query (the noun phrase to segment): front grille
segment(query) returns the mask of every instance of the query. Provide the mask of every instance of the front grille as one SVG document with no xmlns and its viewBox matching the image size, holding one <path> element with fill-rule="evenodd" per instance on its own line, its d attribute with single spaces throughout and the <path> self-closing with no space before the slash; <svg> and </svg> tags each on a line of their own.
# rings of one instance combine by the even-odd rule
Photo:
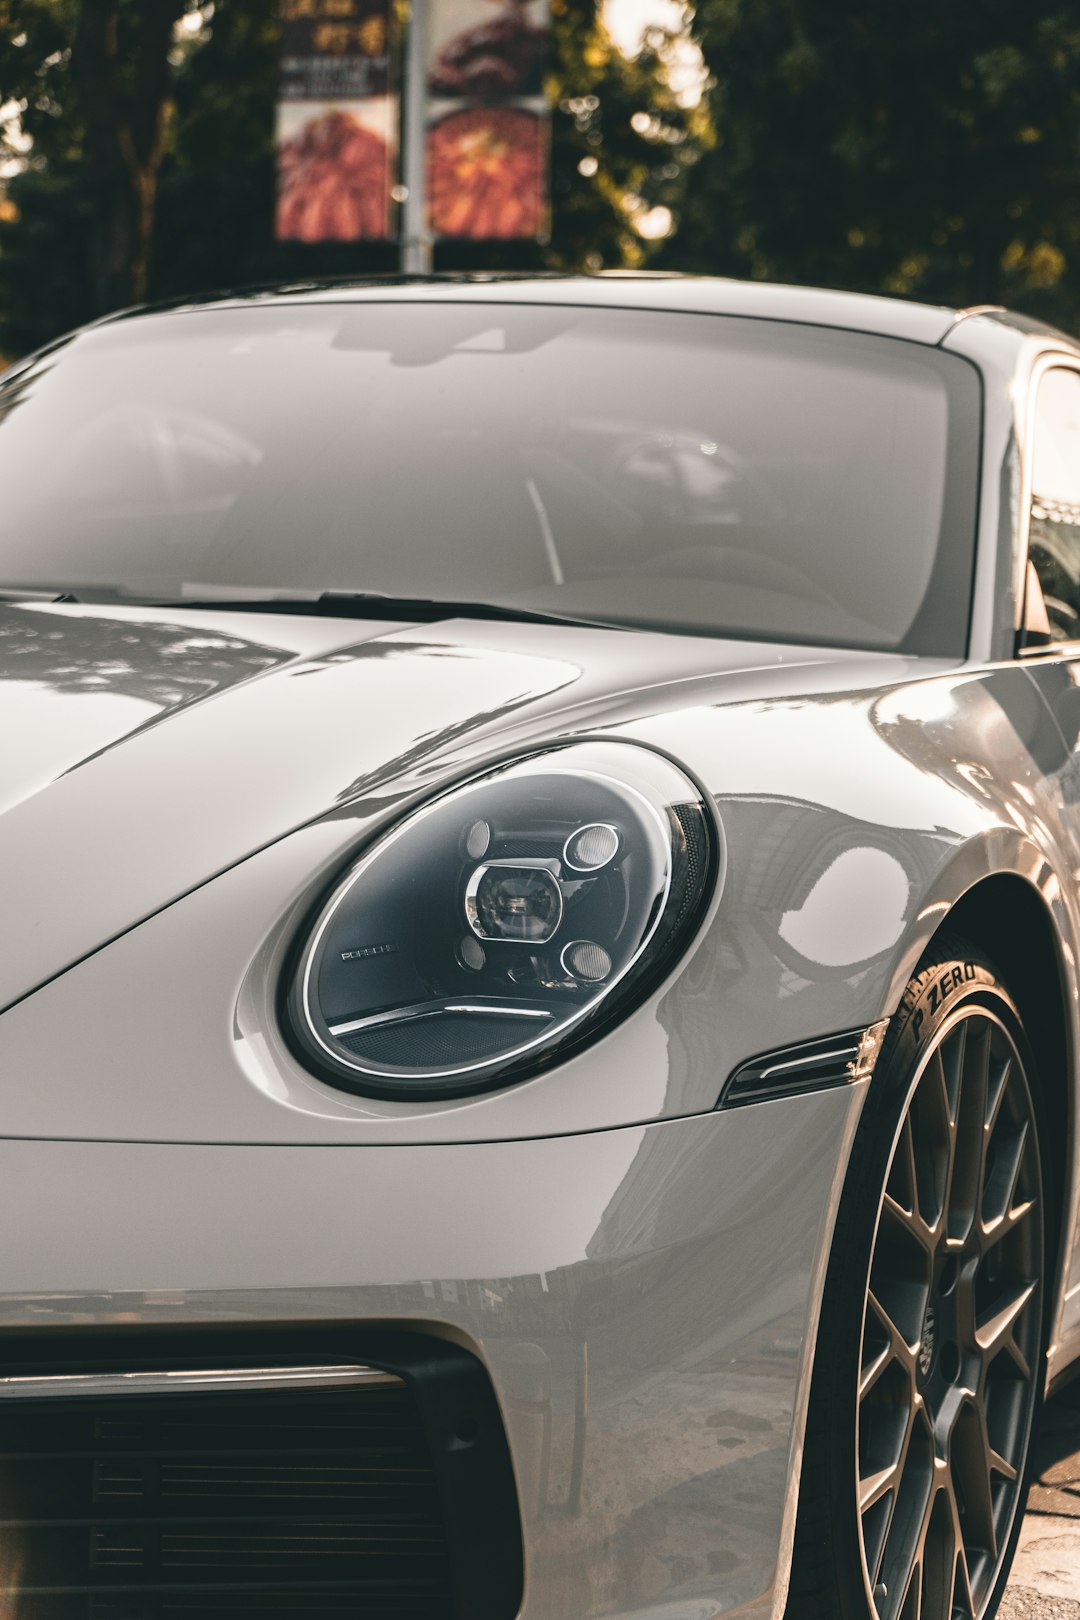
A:
<svg viewBox="0 0 1080 1620">
<path fill-rule="evenodd" d="M 184 1390 L 173 1393 L 2 1399 L 0 1410 L 0 1615 L 9 1620 L 162 1620 L 166 1618 L 300 1620 L 322 1615 L 349 1615 L 355 1620 L 449 1620 L 454 1613 L 449 1552 L 438 1485 L 428 1442 L 413 1396 L 404 1381 L 390 1375 L 343 1388 Z"/>
</svg>

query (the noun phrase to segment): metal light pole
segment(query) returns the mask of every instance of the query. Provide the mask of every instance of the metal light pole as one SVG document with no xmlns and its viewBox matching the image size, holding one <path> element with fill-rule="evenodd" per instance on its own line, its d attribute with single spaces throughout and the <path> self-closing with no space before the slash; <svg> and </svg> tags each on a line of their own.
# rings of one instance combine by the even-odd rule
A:
<svg viewBox="0 0 1080 1620">
<path fill-rule="evenodd" d="M 430 274 L 432 267 L 432 243 L 426 216 L 425 135 L 426 16 L 427 0 L 412 0 L 408 16 L 404 68 L 402 123 L 403 145 L 403 181 L 406 191 L 401 214 L 400 266 L 402 273 L 414 275 Z"/>
</svg>

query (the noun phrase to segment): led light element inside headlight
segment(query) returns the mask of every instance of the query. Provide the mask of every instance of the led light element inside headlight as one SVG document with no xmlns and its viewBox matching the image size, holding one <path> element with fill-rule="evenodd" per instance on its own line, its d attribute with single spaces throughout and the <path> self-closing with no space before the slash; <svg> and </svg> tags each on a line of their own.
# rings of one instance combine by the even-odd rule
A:
<svg viewBox="0 0 1080 1620">
<path fill-rule="evenodd" d="M 479 865 L 469 879 L 465 895 L 465 911 L 470 927 L 482 940 L 517 940 L 538 945 L 548 943 L 558 930 L 564 912 L 564 904 L 557 872 L 531 862 L 507 862 Z"/>
<path fill-rule="evenodd" d="M 454 790 L 407 818 L 359 859 L 330 897 L 306 942 L 289 994 L 290 1020 L 305 1057 L 335 1084 L 378 1095 L 458 1096 L 520 1078 L 602 1030 L 668 971 L 702 915 L 717 870 L 716 831 L 696 787 L 669 761 L 633 744 L 575 744 L 516 763 Z"/>
</svg>

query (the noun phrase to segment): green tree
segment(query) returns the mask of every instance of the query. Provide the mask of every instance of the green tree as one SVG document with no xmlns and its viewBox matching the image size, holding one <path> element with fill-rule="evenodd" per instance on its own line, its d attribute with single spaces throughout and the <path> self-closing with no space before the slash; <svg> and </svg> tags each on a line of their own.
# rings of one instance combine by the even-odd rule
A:
<svg viewBox="0 0 1080 1620">
<path fill-rule="evenodd" d="M 53 308 L 58 327 L 87 317 L 91 313 L 89 260 L 83 246 L 91 227 L 91 211 L 71 180 L 80 145 L 70 94 L 70 47 L 77 15 L 74 1 L 0 0 L 0 103 L 19 106 L 21 131 L 33 142 L 31 158 L 23 173 L 7 184 L 0 220 L 0 351 L 12 356 L 42 340 L 42 328 L 36 312 Z M 9 126 L 0 129 L 0 162 L 6 167 L 23 156 L 8 140 Z M 60 227 L 66 215 L 71 225 L 66 238 Z"/>
<path fill-rule="evenodd" d="M 670 245 L 668 259 L 690 268 L 760 278 L 822 284 L 957 303 L 1005 302 L 1075 329 L 1080 320 L 1080 15 L 1073 0 L 911 0 L 903 6 L 877 0 L 698 0 L 693 26 L 712 77 L 709 100 L 717 141 L 701 165 L 678 242 Z"/>
<path fill-rule="evenodd" d="M 125 6 L 105 0 L 81 0 L 73 33 L 70 57 L 71 82 L 82 127 L 82 159 L 96 205 L 92 247 L 95 303 L 103 306 L 148 296 L 158 176 L 165 152 L 174 29 L 191 0 L 142 0 Z"/>
<path fill-rule="evenodd" d="M 669 58 L 674 36 L 650 29 L 638 56 L 628 60 L 615 46 L 603 25 L 597 0 L 552 0 L 556 58 L 552 88 L 557 107 L 553 131 L 553 235 L 545 262 L 569 270 L 640 266 L 655 257 L 658 247 L 635 230 L 635 220 L 655 208 L 667 208 L 676 226 L 692 169 L 708 131 L 702 111 L 682 106 L 669 81 Z"/>
<path fill-rule="evenodd" d="M 193 0 L 0 0 L 0 101 L 15 100 L 22 108 L 22 127 L 34 142 L 27 176 L 9 188 L 14 219 L 8 219 L 1 247 L 11 241 L 15 284 L 31 302 L 37 276 L 64 283 L 63 261 L 73 261 L 66 275 L 70 291 L 60 302 L 84 314 L 145 297 L 149 287 L 158 175 L 166 148 L 170 85 L 177 61 L 174 28 Z M 62 247 L 55 226 L 66 216 L 66 242 Z M 16 234 L 25 220 L 25 236 Z"/>
</svg>

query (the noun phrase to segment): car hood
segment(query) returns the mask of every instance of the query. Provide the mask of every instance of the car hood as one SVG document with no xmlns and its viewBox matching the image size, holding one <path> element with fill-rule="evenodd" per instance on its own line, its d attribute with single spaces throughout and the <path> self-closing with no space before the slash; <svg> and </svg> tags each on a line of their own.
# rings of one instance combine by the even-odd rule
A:
<svg viewBox="0 0 1080 1620">
<path fill-rule="evenodd" d="M 710 702 L 806 684 L 814 689 L 907 679 L 910 660 L 718 639 L 529 624 L 459 621 L 417 626 L 310 616 L 36 604 L 0 605 L 0 867 L 5 879 L 5 949 L 0 955 L 0 1009 L 11 1004 L 164 906 L 304 824 L 361 801 L 369 816 L 514 747 L 566 735 L 686 696 L 687 683 L 705 682 Z"/>
</svg>

